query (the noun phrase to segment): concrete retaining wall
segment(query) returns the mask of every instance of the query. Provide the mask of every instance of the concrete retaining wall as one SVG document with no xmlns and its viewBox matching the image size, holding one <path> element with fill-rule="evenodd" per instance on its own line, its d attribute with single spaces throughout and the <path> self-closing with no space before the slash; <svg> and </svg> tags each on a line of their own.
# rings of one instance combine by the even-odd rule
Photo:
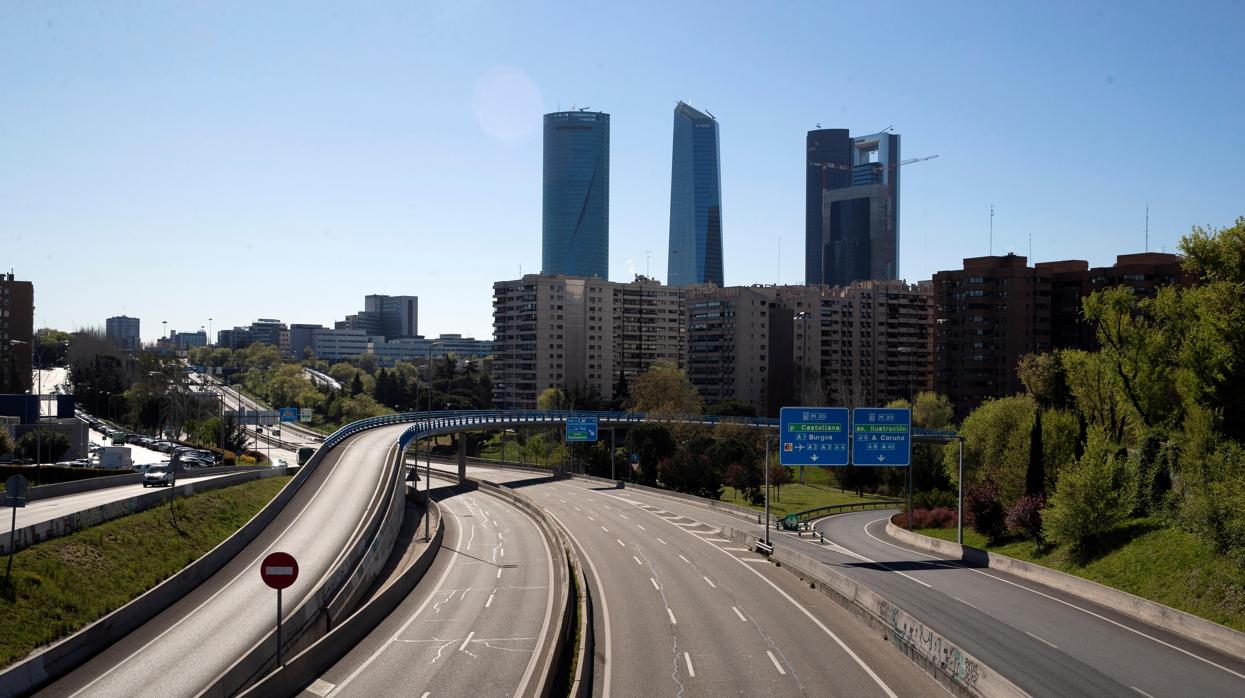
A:
<svg viewBox="0 0 1245 698">
<path fill-rule="evenodd" d="M 922 622 L 908 610 L 893 603 L 847 576 L 813 558 L 777 545 L 770 558 L 802 579 L 808 581 L 874 628 L 882 631 L 893 646 L 954 693 L 975 698 L 1019 698 L 1028 696 L 1025 692 Z M 755 536 L 723 526 L 722 536 L 752 548 L 758 540 Z"/>
<path fill-rule="evenodd" d="M 18 551 L 35 544 L 72 533 L 113 519 L 155 507 L 169 500 L 169 490 L 162 488 L 156 488 L 131 497 L 88 508 L 59 517 L 30 525 L 16 530 L 13 537 L 13 550 Z M 249 470 L 206 480 L 183 480 L 173 488 L 179 496 L 188 496 L 192 494 L 235 485 L 254 480 L 285 474 L 294 469 L 278 468 L 265 468 L 258 470 Z M 0 534 L 0 554 L 8 554 L 10 538 L 7 534 Z"/>
<path fill-rule="evenodd" d="M 1046 567 L 947 541 L 926 536 L 895 526 L 888 521 L 886 532 L 893 537 L 912 546 L 963 560 L 971 560 L 975 563 L 985 562 L 989 568 L 998 570 L 1066 592 L 1122 613 L 1131 618 L 1154 625 L 1214 649 L 1236 656 L 1245 656 L 1245 634 L 1222 625 L 1099 583 Z"/>
<path fill-rule="evenodd" d="M 286 666 L 271 673 L 245 691 L 244 696 L 294 696 L 330 668 L 376 628 L 411 593 L 430 567 L 440 549 L 444 536 L 444 523 L 434 501 L 433 506 L 437 523 L 432 539 L 411 565 L 391 584 L 382 590 L 370 601 L 302 652 L 287 661 Z"/>
<path fill-rule="evenodd" d="M 396 443 L 386 455 L 387 471 L 368 509 L 372 513 L 357 536 L 349 543 L 333 568 L 297 607 L 286 613 L 283 623 L 285 645 L 291 653 L 309 647 L 332 629 L 330 606 L 340 594 L 348 598 L 370 586 L 379 574 L 392 549 L 403 520 L 405 486 L 395 451 Z M 275 629 L 263 638 L 198 694 L 200 698 L 233 696 L 242 691 L 266 674 L 277 669 Z M 343 601 L 335 611 L 344 616 L 352 610 Z"/>
</svg>

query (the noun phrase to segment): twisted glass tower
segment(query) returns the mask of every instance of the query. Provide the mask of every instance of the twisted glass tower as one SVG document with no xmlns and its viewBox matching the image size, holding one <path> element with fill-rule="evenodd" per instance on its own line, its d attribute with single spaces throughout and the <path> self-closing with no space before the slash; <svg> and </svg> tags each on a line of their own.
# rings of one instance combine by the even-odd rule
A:
<svg viewBox="0 0 1245 698">
<path fill-rule="evenodd" d="M 680 101 L 674 111 L 668 267 L 668 284 L 674 286 L 710 282 L 723 287 L 719 141 L 718 123 L 712 115 L 701 112 Z"/>
<path fill-rule="evenodd" d="M 609 139 L 610 115 L 598 112 L 573 111 L 551 113 L 544 116 L 543 200 L 542 225 L 542 273 L 608 278 L 609 162 Z"/>
</svg>

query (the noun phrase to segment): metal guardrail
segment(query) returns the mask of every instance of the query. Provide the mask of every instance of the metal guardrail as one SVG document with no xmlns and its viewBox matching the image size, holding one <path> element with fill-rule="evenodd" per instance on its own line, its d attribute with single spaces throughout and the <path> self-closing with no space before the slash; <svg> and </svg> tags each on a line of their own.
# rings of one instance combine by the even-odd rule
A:
<svg viewBox="0 0 1245 698">
<path fill-rule="evenodd" d="M 895 499 L 850 503 L 824 506 L 789 514 L 787 516 L 794 516 L 801 522 L 830 515 L 852 511 L 873 509 L 890 508 L 903 505 L 904 501 Z"/>
</svg>

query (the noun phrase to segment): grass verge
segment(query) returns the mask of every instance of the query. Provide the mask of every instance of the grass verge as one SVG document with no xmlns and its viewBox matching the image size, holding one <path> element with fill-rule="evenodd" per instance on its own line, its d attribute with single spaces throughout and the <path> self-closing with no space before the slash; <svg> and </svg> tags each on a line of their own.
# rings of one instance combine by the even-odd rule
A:
<svg viewBox="0 0 1245 698">
<path fill-rule="evenodd" d="M 805 484 L 798 484 L 798 468 L 793 469 L 797 482 L 786 484 L 779 488 L 771 488 L 771 516 L 782 517 L 789 513 L 825 506 L 873 501 L 880 497 L 868 495 L 861 497 L 852 492 L 841 490 L 829 469 L 808 467 L 805 471 Z M 721 501 L 764 511 L 764 504 L 754 505 L 747 501 L 742 492 L 725 486 Z"/>
<path fill-rule="evenodd" d="M 173 518 L 167 505 L 127 516 L 21 550 L 13 556 L 8 575 L 0 577 L 0 664 L 5 667 L 33 650 L 79 630 L 135 598 L 193 562 L 237 530 L 275 496 L 290 478 L 286 476 L 264 479 L 177 499 Z"/>
<path fill-rule="evenodd" d="M 1120 528 L 1135 531 L 1136 535 L 1086 563 L 1076 563 L 1062 547 L 1043 548 L 1030 541 L 1015 541 L 992 547 L 987 547 L 982 536 L 966 527 L 964 533 L 965 544 L 1054 569 L 1103 584 L 1245 632 L 1245 571 L 1221 557 L 1199 537 L 1154 519 L 1137 519 Z M 924 535 L 955 541 L 956 531 L 952 529 L 917 529 Z"/>
</svg>

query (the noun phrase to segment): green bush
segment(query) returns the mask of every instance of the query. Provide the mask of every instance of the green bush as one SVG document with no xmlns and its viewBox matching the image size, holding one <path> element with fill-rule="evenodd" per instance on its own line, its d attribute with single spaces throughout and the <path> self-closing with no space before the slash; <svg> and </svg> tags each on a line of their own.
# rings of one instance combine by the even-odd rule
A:
<svg viewBox="0 0 1245 698">
<path fill-rule="evenodd" d="M 1057 490 L 1050 500 L 1050 505 L 1043 513 L 1042 531 L 1047 540 L 1069 546 L 1070 550 L 1079 555 L 1091 552 L 1102 537 L 1127 520 L 1133 508 L 1135 489 L 1130 480 L 1126 460 L 1118 457 L 1104 430 L 1095 426 L 1089 431 L 1085 450 L 1080 460 L 1066 466 L 1060 477 Z"/>
</svg>

